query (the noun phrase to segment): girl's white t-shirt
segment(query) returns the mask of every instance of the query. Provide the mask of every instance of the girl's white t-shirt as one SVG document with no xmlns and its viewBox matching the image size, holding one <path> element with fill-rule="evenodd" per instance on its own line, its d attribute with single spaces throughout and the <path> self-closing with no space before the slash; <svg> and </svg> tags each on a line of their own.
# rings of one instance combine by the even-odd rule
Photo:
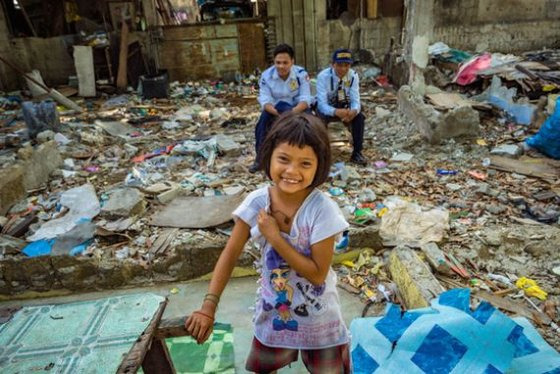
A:
<svg viewBox="0 0 560 374">
<path fill-rule="evenodd" d="M 250 226 L 252 239 L 259 244 L 261 251 L 259 286 L 254 319 L 255 329 L 255 336 L 262 344 L 271 347 L 302 349 L 318 349 L 331 347 L 348 343 L 348 333 L 341 314 L 339 298 L 336 287 L 337 276 L 331 267 L 323 285 L 317 287 L 301 276 L 286 263 L 259 232 L 257 221 L 257 215 L 262 208 L 270 213 L 270 205 L 269 186 L 251 192 L 243 202 L 233 213 L 234 219 L 241 219 Z M 312 245 L 346 230 L 349 226 L 336 203 L 319 190 L 313 189 L 294 216 L 290 234 L 280 233 L 300 254 L 310 257 Z"/>
</svg>

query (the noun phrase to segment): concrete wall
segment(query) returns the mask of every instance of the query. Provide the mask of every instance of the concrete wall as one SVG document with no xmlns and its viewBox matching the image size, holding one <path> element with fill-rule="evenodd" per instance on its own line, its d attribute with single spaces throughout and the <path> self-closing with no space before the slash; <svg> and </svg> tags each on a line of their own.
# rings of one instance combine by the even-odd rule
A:
<svg viewBox="0 0 560 374">
<path fill-rule="evenodd" d="M 338 48 L 345 47 L 349 47 L 354 50 L 361 49 L 369 49 L 374 51 L 376 61 L 382 62 L 384 54 L 389 50 L 391 38 L 398 42 L 400 37 L 401 29 L 401 17 L 387 17 L 389 18 L 366 19 L 356 20 L 352 26 L 346 26 L 339 20 L 324 20 L 318 21 L 318 40 L 317 44 L 318 56 L 317 71 L 330 64 L 330 59 L 333 51 Z M 362 34 L 360 38 L 360 31 Z"/>
<path fill-rule="evenodd" d="M 554 0 L 435 0 L 435 10 L 434 41 L 442 41 L 455 48 L 466 50 L 482 50 L 506 52 L 517 52 L 543 48 L 560 47 L 560 21 L 560 0 Z"/>
</svg>

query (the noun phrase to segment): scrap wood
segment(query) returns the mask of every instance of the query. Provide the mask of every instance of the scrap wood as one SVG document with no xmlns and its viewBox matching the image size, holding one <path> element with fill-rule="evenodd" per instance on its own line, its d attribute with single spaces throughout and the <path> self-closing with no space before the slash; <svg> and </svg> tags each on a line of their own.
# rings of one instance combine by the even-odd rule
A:
<svg viewBox="0 0 560 374">
<path fill-rule="evenodd" d="M 501 156 L 491 156 L 490 158 L 491 162 L 490 167 L 498 170 L 509 172 L 540 178 L 551 182 L 556 181 L 560 178 L 560 167 L 556 166 L 554 161 L 543 158 L 534 159 L 534 158 L 523 156 L 516 160 Z"/>
<path fill-rule="evenodd" d="M 473 102 L 469 100 L 464 98 L 458 93 L 440 92 L 441 93 L 426 94 L 427 98 L 431 101 L 434 106 L 444 109 L 451 109 L 466 106 L 473 107 Z"/>
<path fill-rule="evenodd" d="M 165 309 L 167 305 L 168 300 L 167 298 L 161 302 L 150 323 L 143 333 L 140 336 L 126 356 L 123 359 L 117 371 L 118 374 L 123 374 L 135 372 L 139 369 L 149 349 L 153 338 L 156 333 Z"/>
<path fill-rule="evenodd" d="M 176 227 L 172 229 L 167 229 L 162 232 L 154 242 L 149 251 L 149 257 L 152 258 L 159 254 L 163 254 L 176 236 L 179 231 Z"/>
<path fill-rule="evenodd" d="M 475 297 L 484 300 L 501 309 L 523 316 L 532 320 L 537 323 L 543 323 L 549 325 L 552 321 L 549 316 L 544 313 L 538 311 L 534 311 L 520 304 L 509 299 L 504 298 L 500 296 L 495 295 L 485 291 L 476 291 L 471 294 Z"/>
<path fill-rule="evenodd" d="M 31 214 L 25 215 L 22 220 L 18 222 L 18 221 L 21 216 L 17 215 L 13 217 L 4 227 L 1 233 L 4 234 L 15 237 L 20 237 L 24 235 L 28 230 L 29 226 L 37 219 L 35 211 Z"/>
<path fill-rule="evenodd" d="M 340 289 L 341 288 L 350 293 L 358 295 L 362 292 L 357 288 L 347 283 L 343 282 L 339 279 L 338 283 L 337 281 L 337 285 Z"/>
<path fill-rule="evenodd" d="M 155 339 L 164 339 L 174 337 L 178 337 L 187 336 L 188 334 L 185 327 L 185 323 L 186 317 L 177 317 L 171 318 L 162 319 L 160 323 L 159 323 L 155 332 Z"/>
<path fill-rule="evenodd" d="M 0 309 L 0 324 L 3 324 L 9 322 L 12 318 L 14 314 L 22 308 L 23 307 L 18 306 L 16 307 L 12 307 L 4 308 Z"/>
</svg>

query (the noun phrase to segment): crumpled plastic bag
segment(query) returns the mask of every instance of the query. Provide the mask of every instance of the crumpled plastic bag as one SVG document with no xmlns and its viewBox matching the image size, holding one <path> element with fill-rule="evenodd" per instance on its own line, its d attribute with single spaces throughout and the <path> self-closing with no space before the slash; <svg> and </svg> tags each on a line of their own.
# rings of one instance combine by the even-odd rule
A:
<svg viewBox="0 0 560 374">
<path fill-rule="evenodd" d="M 83 222 L 83 219 L 92 219 L 100 213 L 100 203 L 98 199 L 93 184 L 87 184 L 73 188 L 62 193 L 60 200 L 61 205 L 70 209 L 63 217 L 49 221 L 43 224 L 37 232 L 26 239 L 31 242 L 45 239 L 50 239 L 55 238 L 72 230 L 78 223 Z"/>
<path fill-rule="evenodd" d="M 440 242 L 443 238 L 449 228 L 449 212 L 443 208 L 435 208 L 427 211 L 423 211 L 422 207 L 417 204 L 406 201 L 399 197 L 395 196 L 391 196 L 384 200 L 384 205 L 389 209 L 382 217 L 381 221 L 380 234 L 383 240 L 398 245 L 407 245 L 413 247 L 417 247 L 429 242 Z"/>
</svg>

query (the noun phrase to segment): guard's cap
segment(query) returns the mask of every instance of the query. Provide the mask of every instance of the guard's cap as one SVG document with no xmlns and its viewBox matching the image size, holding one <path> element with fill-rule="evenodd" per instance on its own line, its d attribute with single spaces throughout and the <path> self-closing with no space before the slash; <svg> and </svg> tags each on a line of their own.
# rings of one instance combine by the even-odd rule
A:
<svg viewBox="0 0 560 374">
<path fill-rule="evenodd" d="M 349 49 L 341 48 L 337 49 L 333 54 L 333 58 L 332 56 L 333 63 L 350 63 L 350 65 L 353 61 L 352 57 L 352 53 Z"/>
</svg>

